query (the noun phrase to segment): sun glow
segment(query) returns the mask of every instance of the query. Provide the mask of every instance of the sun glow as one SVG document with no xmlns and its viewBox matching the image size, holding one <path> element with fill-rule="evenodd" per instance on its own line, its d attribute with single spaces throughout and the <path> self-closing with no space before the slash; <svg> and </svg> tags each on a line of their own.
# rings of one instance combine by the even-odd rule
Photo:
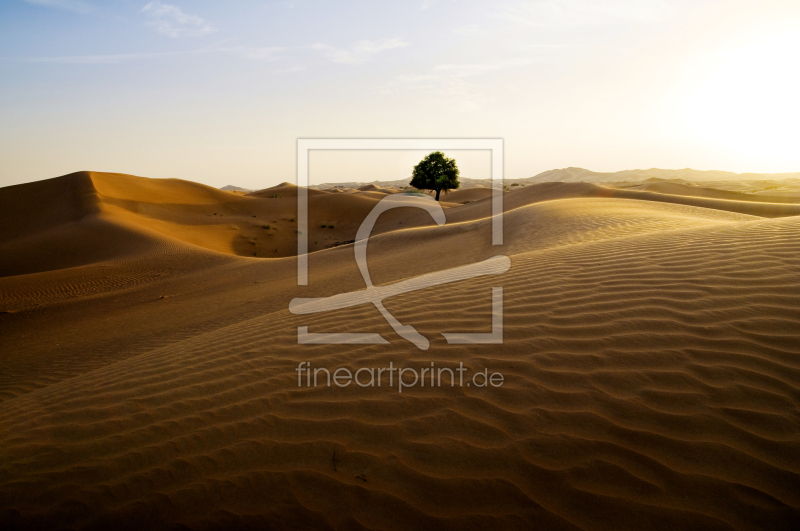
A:
<svg viewBox="0 0 800 531">
<path fill-rule="evenodd" d="M 776 34 L 755 42 L 706 57 L 693 76 L 698 85 L 692 88 L 683 101 L 679 114 L 683 127 L 698 139 L 755 162 L 800 166 L 800 57 L 800 32 Z"/>
</svg>

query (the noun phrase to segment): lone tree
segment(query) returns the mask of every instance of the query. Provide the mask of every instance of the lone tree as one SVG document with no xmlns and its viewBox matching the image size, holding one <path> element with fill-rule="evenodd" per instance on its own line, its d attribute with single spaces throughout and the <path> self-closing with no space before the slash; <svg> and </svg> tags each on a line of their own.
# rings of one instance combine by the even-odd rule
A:
<svg viewBox="0 0 800 531">
<path fill-rule="evenodd" d="M 414 167 L 411 180 L 410 185 L 421 190 L 430 190 L 436 192 L 436 201 L 440 200 L 440 192 L 459 188 L 460 184 L 458 179 L 459 175 L 459 170 L 454 159 L 448 158 L 439 150 L 428 155 Z"/>
</svg>

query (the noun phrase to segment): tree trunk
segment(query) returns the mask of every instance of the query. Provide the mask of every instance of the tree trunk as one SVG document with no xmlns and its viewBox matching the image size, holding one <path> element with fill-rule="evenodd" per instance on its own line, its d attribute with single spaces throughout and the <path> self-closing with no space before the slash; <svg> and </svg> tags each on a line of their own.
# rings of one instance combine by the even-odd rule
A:
<svg viewBox="0 0 800 531">
<path fill-rule="evenodd" d="M 441 191 L 442 190 L 438 189 L 436 191 L 436 201 L 439 201 L 440 197 L 440 193 Z"/>
</svg>

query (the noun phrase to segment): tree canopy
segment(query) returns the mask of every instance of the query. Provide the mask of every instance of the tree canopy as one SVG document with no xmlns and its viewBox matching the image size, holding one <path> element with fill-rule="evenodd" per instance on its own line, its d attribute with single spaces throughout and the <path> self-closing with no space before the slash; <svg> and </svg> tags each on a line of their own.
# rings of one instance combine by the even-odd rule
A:
<svg viewBox="0 0 800 531">
<path fill-rule="evenodd" d="M 414 167 L 411 180 L 410 185 L 421 190 L 430 190 L 436 192 L 436 200 L 439 201 L 441 191 L 447 191 L 459 188 L 460 184 L 458 178 L 460 173 L 458 168 L 454 159 L 446 157 L 443 152 L 437 151 L 429 154 L 425 157 Z"/>
</svg>

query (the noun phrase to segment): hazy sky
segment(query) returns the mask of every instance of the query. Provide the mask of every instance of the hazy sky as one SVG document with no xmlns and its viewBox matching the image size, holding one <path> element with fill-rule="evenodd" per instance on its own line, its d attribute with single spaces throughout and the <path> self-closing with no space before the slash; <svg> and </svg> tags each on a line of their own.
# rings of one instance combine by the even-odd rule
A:
<svg viewBox="0 0 800 531">
<path fill-rule="evenodd" d="M 256 189 L 295 179 L 295 142 L 298 137 L 504 137 L 507 178 L 520 178 L 555 168 L 578 166 L 600 171 L 655 167 L 764 172 L 800 172 L 800 1 L 621 0 L 471 1 L 442 0 L 390 1 L 263 1 L 1 0 L 0 5 L 0 186 L 42 179 L 84 169 L 187 179 L 218 186 L 233 184 Z M 393 179 L 410 174 L 411 156 L 350 153 L 312 158 L 312 181 Z M 465 157 L 464 175 L 485 178 L 486 157 Z"/>
</svg>

